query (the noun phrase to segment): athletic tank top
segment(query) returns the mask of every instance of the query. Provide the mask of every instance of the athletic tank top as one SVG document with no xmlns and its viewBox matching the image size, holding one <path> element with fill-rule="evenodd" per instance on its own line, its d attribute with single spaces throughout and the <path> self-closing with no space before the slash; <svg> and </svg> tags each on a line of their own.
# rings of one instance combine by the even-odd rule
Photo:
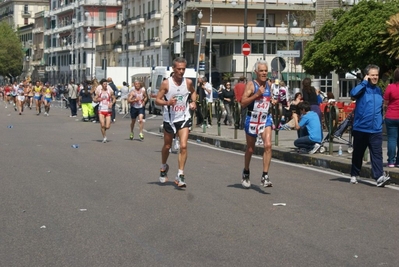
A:
<svg viewBox="0 0 399 267">
<path fill-rule="evenodd" d="M 270 103 L 271 99 L 271 95 L 270 88 L 267 82 L 266 81 L 266 86 L 265 91 L 262 95 L 255 99 L 252 103 L 248 105 L 248 111 L 260 112 L 264 113 L 268 113 L 269 111 Z M 253 80 L 254 88 L 254 95 L 259 89 L 259 84 L 254 81 Z"/>
<path fill-rule="evenodd" d="M 45 91 L 45 98 L 51 98 L 51 91 L 48 87 Z"/>
<path fill-rule="evenodd" d="M 99 110 L 102 111 L 108 111 L 108 112 L 112 110 L 109 106 L 111 99 L 111 94 L 109 90 L 106 91 L 102 90 L 101 90 L 99 94 L 99 96 L 101 99 L 100 103 L 99 104 Z"/>
<path fill-rule="evenodd" d="M 138 101 L 131 103 L 131 106 L 135 108 L 142 108 L 144 104 L 143 102 L 144 96 L 144 91 L 141 87 L 139 90 L 134 89 L 134 96 Z"/>
<path fill-rule="evenodd" d="M 40 96 L 41 91 L 41 87 L 40 86 L 36 86 L 34 87 L 35 95 L 36 96 Z"/>
<path fill-rule="evenodd" d="M 167 93 L 163 98 L 167 101 L 175 97 L 177 101 L 175 106 L 163 106 L 164 111 L 163 114 L 163 118 L 165 122 L 173 123 L 181 121 L 187 121 L 190 117 L 188 99 L 190 93 L 188 89 L 187 90 L 186 78 L 184 78 L 180 86 L 176 85 L 173 80 L 173 76 L 168 78 L 169 89 Z"/>
</svg>

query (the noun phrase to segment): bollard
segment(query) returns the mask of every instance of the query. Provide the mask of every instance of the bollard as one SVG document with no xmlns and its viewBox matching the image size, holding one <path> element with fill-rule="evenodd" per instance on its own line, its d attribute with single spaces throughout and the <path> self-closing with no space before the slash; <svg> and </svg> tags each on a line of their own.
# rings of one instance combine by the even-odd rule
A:
<svg viewBox="0 0 399 267">
<path fill-rule="evenodd" d="M 215 115 L 217 119 L 218 132 L 218 136 L 221 136 L 221 118 L 222 114 L 220 102 L 221 104 L 221 102 L 218 98 L 215 102 Z"/>
<path fill-rule="evenodd" d="M 207 121 L 207 115 L 208 109 L 206 99 L 203 99 L 202 104 L 202 108 L 203 122 L 202 129 L 203 127 L 203 133 L 206 133 Z"/>
<path fill-rule="evenodd" d="M 234 112 L 233 110 L 234 118 L 234 139 L 237 139 L 238 134 L 238 130 L 240 126 L 241 122 L 241 105 L 236 101 L 235 101 L 233 106 Z"/>
<path fill-rule="evenodd" d="M 271 106 L 272 114 L 272 119 L 274 124 L 275 138 L 275 146 L 277 146 L 279 145 L 278 138 L 279 132 L 278 125 L 281 119 L 282 113 L 282 104 L 280 103 L 275 104 L 277 105 L 273 105 Z M 277 123 L 277 128 L 276 126 Z"/>
<path fill-rule="evenodd" d="M 335 131 L 337 127 L 338 119 L 338 111 L 332 103 L 328 103 L 330 104 L 325 107 L 324 114 L 325 122 L 328 129 L 329 145 L 329 155 L 333 155 L 333 134 Z"/>
</svg>

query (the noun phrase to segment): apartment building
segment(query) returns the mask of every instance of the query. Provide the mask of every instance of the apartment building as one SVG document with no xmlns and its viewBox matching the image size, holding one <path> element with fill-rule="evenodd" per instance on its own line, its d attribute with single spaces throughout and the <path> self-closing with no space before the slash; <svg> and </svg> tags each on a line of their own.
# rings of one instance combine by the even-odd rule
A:
<svg viewBox="0 0 399 267">
<path fill-rule="evenodd" d="M 114 29 L 121 11 L 121 5 L 115 0 L 67 0 L 55 1 L 50 2 L 50 10 L 44 14 L 45 23 L 44 38 L 44 57 L 47 63 L 46 70 L 46 79 L 52 83 L 68 83 L 71 79 L 80 82 L 95 76 L 95 65 L 109 66 L 112 61 L 114 50 L 112 45 L 113 41 L 120 38 L 119 36 L 115 37 L 115 33 Z M 96 37 L 95 33 L 101 28 L 105 30 Z M 96 57 L 96 52 L 103 61 L 104 62 L 97 62 Z"/>
<path fill-rule="evenodd" d="M 0 0 L 0 22 L 5 21 L 16 29 L 34 23 L 34 14 L 41 11 L 48 9 L 48 0 Z"/>
</svg>

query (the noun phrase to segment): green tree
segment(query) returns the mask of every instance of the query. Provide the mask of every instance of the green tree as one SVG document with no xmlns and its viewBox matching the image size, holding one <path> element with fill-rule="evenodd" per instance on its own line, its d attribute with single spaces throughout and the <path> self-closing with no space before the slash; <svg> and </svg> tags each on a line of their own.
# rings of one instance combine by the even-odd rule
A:
<svg viewBox="0 0 399 267">
<path fill-rule="evenodd" d="M 11 78 L 10 76 L 15 77 L 20 75 L 22 71 L 23 65 L 22 65 L 24 54 L 21 42 L 16 32 L 5 21 L 0 24 L 0 75 L 5 77 L 7 76 Z"/>
<path fill-rule="evenodd" d="M 326 22 L 315 35 L 314 40 L 308 43 L 305 49 L 304 56 L 301 63 L 307 73 L 314 75 L 326 75 L 333 70 L 339 73 L 350 72 L 359 68 L 362 69 L 366 66 L 371 63 L 379 65 L 382 73 L 394 67 L 397 61 L 390 58 L 385 54 L 380 54 L 380 50 L 379 46 L 382 41 L 380 32 L 386 28 L 385 22 L 389 19 L 390 16 L 399 12 L 399 0 L 375 1 L 369 1 L 363 0 L 348 10 L 338 9 L 333 11 L 332 15 L 333 19 Z"/>
<path fill-rule="evenodd" d="M 391 16 L 389 20 L 385 22 L 387 27 L 385 31 L 381 32 L 381 37 L 382 35 L 383 40 L 380 46 L 382 50 L 380 53 L 385 54 L 392 58 L 397 59 L 399 59 L 399 13 L 396 14 Z"/>
</svg>

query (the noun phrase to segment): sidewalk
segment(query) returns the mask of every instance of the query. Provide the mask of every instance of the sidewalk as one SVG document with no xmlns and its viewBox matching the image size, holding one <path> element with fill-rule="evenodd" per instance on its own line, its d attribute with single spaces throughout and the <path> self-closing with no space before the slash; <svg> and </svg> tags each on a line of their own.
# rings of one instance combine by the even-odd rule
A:
<svg viewBox="0 0 399 267">
<path fill-rule="evenodd" d="M 329 153 L 329 143 L 325 142 L 326 152 L 323 154 L 318 152 L 314 154 L 298 154 L 293 143 L 297 136 L 297 131 L 284 131 L 278 131 L 278 145 L 276 145 L 276 132 L 273 130 L 272 141 L 272 157 L 283 161 L 308 165 L 312 165 L 338 171 L 343 173 L 349 176 L 351 165 L 351 155 L 347 151 L 348 146 L 342 142 L 342 155 L 338 156 L 339 143 L 338 139 L 333 145 L 333 152 L 331 156 Z M 245 139 L 245 132 L 242 130 L 235 130 L 233 126 L 229 126 L 221 125 L 219 130 L 216 123 L 210 128 L 205 128 L 205 134 L 203 128 L 194 126 L 190 134 L 189 138 L 193 140 L 198 140 L 215 146 L 217 140 L 221 147 L 236 150 L 245 151 L 246 142 Z M 390 168 L 386 167 L 387 157 L 387 143 L 384 139 L 383 147 L 384 171 L 389 172 L 391 179 L 391 183 L 399 184 L 399 168 Z M 369 155 L 366 163 L 364 162 L 360 176 L 366 178 L 371 178 L 371 168 Z M 263 155 L 263 147 L 258 145 L 256 146 L 255 155 Z M 342 137 L 348 139 L 347 134 Z M 328 134 L 325 132 L 324 137 Z M 220 135 L 218 134 L 220 129 Z"/>
</svg>

